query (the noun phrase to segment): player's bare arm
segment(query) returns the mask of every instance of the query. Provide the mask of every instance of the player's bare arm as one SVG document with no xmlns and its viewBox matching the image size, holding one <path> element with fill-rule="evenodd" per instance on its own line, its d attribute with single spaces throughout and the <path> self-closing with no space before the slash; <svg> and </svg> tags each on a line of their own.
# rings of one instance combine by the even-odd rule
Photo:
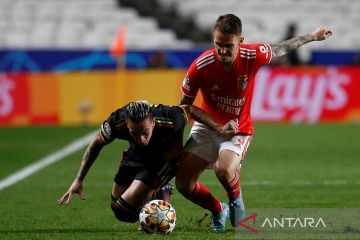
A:
<svg viewBox="0 0 360 240">
<path fill-rule="evenodd" d="M 184 106 L 184 104 L 180 106 L 182 106 L 190 117 L 198 122 L 199 122 L 208 126 L 212 129 L 219 133 L 221 135 L 227 138 L 230 138 L 234 136 L 238 131 L 238 123 L 237 119 L 231 120 L 225 124 L 223 125 L 222 125 L 218 123 L 210 116 L 203 110 L 195 106 L 186 104 Z"/>
<path fill-rule="evenodd" d="M 195 97 L 185 96 L 187 95 L 183 94 L 181 99 L 180 102 L 181 105 L 185 104 L 192 105 L 195 99 Z"/>
<path fill-rule="evenodd" d="M 97 135 L 94 140 L 90 143 L 83 156 L 83 160 L 82 160 L 80 168 L 77 175 L 75 179 L 65 194 L 58 200 L 58 204 L 60 205 L 64 203 L 68 204 L 71 201 L 73 193 L 75 193 L 79 195 L 80 199 L 84 200 L 85 198 L 84 196 L 82 182 L 91 166 L 93 164 L 101 150 L 105 144 L 101 139 L 99 135 Z"/>
<path fill-rule="evenodd" d="M 98 156 L 101 150 L 105 144 L 98 134 L 97 134 L 94 140 L 90 143 L 83 156 L 83 160 L 82 160 L 80 168 L 76 177 L 78 179 L 81 181 L 84 179 L 88 171 Z"/>
<path fill-rule="evenodd" d="M 282 42 L 277 44 L 270 44 L 270 45 L 272 49 L 272 59 L 275 59 L 283 56 L 293 50 L 296 49 L 305 44 L 314 41 L 321 41 L 326 39 L 332 35 L 332 30 L 328 27 L 320 27 L 311 33 L 306 35 L 293 38 Z"/>
</svg>

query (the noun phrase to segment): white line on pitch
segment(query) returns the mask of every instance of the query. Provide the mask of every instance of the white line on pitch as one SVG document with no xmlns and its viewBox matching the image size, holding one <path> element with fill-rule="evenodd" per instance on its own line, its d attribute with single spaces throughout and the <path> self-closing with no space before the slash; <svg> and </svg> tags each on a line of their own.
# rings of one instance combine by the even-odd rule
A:
<svg viewBox="0 0 360 240">
<path fill-rule="evenodd" d="M 0 181 L 0 191 L 22 180 L 40 170 L 54 163 L 79 150 L 90 143 L 97 131 L 94 131 L 78 139 L 61 149 L 41 159 L 34 163 L 29 165 Z"/>
</svg>

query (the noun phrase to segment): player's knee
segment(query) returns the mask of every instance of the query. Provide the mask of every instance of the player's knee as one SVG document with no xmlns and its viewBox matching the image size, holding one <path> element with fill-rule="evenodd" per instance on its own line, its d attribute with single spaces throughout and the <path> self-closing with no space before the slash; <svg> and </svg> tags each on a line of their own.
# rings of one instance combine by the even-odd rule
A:
<svg viewBox="0 0 360 240">
<path fill-rule="evenodd" d="M 214 170 L 215 174 L 219 180 L 224 179 L 226 179 L 233 175 L 233 171 L 226 166 L 222 164 L 218 164 L 218 162 L 216 162 L 214 166 Z"/>
<path fill-rule="evenodd" d="M 121 197 L 118 199 L 117 200 L 112 196 L 111 207 L 112 211 L 113 211 L 115 216 L 119 221 L 126 222 L 134 223 L 134 222 L 138 221 L 139 217 L 139 211 L 134 208 L 131 206 L 123 199 Z"/>
</svg>

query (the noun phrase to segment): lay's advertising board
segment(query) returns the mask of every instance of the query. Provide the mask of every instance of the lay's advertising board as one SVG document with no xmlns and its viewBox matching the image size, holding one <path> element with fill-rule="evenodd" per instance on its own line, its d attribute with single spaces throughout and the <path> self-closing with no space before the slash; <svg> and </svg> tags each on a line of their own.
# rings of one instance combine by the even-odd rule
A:
<svg viewBox="0 0 360 240">
<path fill-rule="evenodd" d="M 52 72 L 36 73 L 22 73 L 18 74 L 0 73 L 0 126 L 14 126 L 48 124 L 62 125 L 99 124 L 115 109 L 135 100 L 147 100 L 152 103 L 160 103 L 174 105 L 178 103 L 181 95 L 180 87 L 187 70 L 145 70 L 141 71 L 101 71 L 56 73 Z M 360 122 L 360 68 L 350 67 L 303 67 L 299 68 L 281 67 L 273 67 L 271 68 L 262 68 L 256 76 L 254 94 L 252 102 L 252 113 L 254 121 L 271 122 L 303 122 L 307 123 L 326 122 Z M 196 101 L 197 105 L 201 100 L 201 96 Z"/>
</svg>

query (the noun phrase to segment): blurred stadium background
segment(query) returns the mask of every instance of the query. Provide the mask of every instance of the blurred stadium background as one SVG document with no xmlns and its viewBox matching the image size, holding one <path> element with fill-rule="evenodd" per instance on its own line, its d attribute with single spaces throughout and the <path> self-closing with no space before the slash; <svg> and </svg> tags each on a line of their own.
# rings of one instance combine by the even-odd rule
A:
<svg viewBox="0 0 360 240">
<path fill-rule="evenodd" d="M 245 195 L 246 205 L 253 207 L 345 207 L 359 209 L 359 161 L 360 83 L 360 1 L 341 0 L 149 0 L 0 0 L 0 182 L 18 170 L 59 149 L 96 128 L 115 109 L 133 100 L 146 99 L 153 103 L 177 104 L 180 97 L 180 85 L 191 62 L 204 50 L 212 47 L 212 26 L 219 14 L 234 13 L 242 19 L 245 42 L 275 43 L 285 39 L 289 24 L 297 24 L 297 35 L 307 34 L 320 25 L 330 25 L 334 35 L 325 42 L 313 42 L 298 49 L 300 64 L 291 64 L 286 58 L 261 70 L 257 76 L 252 111 L 258 132 L 249 153 L 247 167 L 243 176 L 243 184 L 249 195 Z M 126 145 L 120 144 L 110 148 L 94 166 L 89 177 L 88 192 L 95 201 L 78 204 L 76 200 L 71 209 L 55 208 L 56 199 L 70 184 L 80 163 L 81 151 L 12 187 L 0 190 L 0 216 L 10 216 L 0 219 L 0 239 L 19 239 L 30 235 L 34 239 L 88 239 L 111 238 L 121 229 L 128 238 L 138 238 L 136 228 L 116 222 L 108 207 L 108 196 L 119 153 Z M 179 209 L 178 239 L 196 239 L 206 234 L 206 228 L 190 214 L 201 215 L 201 210 L 190 204 L 177 194 L 175 198 L 185 210 Z M 219 196 L 223 197 L 214 176 L 206 174 L 204 180 Z M 234 236 L 232 231 L 223 236 L 208 235 L 209 239 L 227 239 Z M 87 219 L 87 225 L 78 220 L 77 211 Z"/>
<path fill-rule="evenodd" d="M 326 121 L 359 121 L 359 104 L 356 94 L 359 90 L 358 69 L 360 33 L 356 29 L 360 19 L 357 14 L 360 9 L 360 4 L 356 1 L 345 0 L 301 1 L 283 0 L 266 1 L 258 0 L 224 1 L 206 0 L 152 0 L 148 1 L 106 0 L 76 0 L 72 1 L 38 0 L 0 0 L 0 57 L 1 85 L 0 124 L 12 125 L 51 124 L 78 124 L 85 121 L 94 124 L 105 118 L 112 109 L 134 99 L 147 99 L 152 102 L 176 104 L 180 95 L 179 87 L 187 67 L 203 50 L 212 46 L 211 36 L 213 23 L 220 14 L 233 12 L 242 18 L 245 42 L 278 42 L 286 38 L 287 26 L 292 23 L 297 25 L 297 35 L 309 33 L 322 24 L 333 27 L 334 36 L 323 42 L 314 42 L 301 47 L 298 52 L 300 64 L 289 69 L 287 61 L 275 63 L 262 74 L 255 95 L 254 118 L 260 120 L 309 122 Z M 282 79 L 291 79 L 286 85 L 282 84 Z M 269 89 L 270 93 L 264 95 L 261 89 Z M 282 88 L 288 89 L 286 94 L 281 93 Z M 309 96 L 302 99 L 299 93 Z M 306 110 L 313 103 L 314 109 Z M 291 86 L 296 86 L 294 92 Z"/>
</svg>

